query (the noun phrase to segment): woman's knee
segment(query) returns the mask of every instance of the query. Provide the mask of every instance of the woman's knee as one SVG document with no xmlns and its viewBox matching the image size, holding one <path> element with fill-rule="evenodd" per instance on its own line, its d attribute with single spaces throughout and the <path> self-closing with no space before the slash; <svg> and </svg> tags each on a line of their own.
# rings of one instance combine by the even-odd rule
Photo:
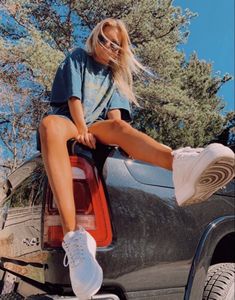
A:
<svg viewBox="0 0 235 300">
<path fill-rule="evenodd" d="M 126 132 L 130 131 L 132 127 L 125 121 L 123 120 L 117 119 L 113 119 L 111 122 L 111 130 L 117 132 Z"/>
<path fill-rule="evenodd" d="M 39 131 L 40 137 L 42 140 L 57 136 L 63 137 L 63 131 L 64 133 L 63 127 L 55 116 L 49 116 L 51 115 L 44 117 L 41 121 L 40 125 L 39 126 Z M 59 132 L 59 135 L 58 134 Z"/>
</svg>

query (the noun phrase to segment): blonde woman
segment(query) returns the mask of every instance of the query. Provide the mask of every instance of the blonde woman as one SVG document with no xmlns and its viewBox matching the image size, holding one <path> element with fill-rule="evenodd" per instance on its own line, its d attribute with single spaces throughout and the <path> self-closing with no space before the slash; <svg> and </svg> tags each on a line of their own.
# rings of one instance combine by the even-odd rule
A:
<svg viewBox="0 0 235 300">
<path fill-rule="evenodd" d="M 96 293 L 100 288 L 103 277 L 102 270 L 95 258 L 96 248 L 96 243 L 92 236 L 82 228 L 76 228 L 75 211 L 72 183 L 72 175 L 66 142 L 72 138 L 91 148 L 96 148 L 96 140 L 105 144 L 117 144 L 132 157 L 173 171 L 176 199 L 179 205 L 185 205 L 205 200 L 233 177 L 232 166 L 234 162 L 234 155 L 230 149 L 219 144 L 211 144 L 206 148 L 193 149 L 189 147 L 180 149 L 175 151 L 131 127 L 127 121 L 131 120 L 130 102 L 136 103 L 136 99 L 132 89 L 132 74 L 143 68 L 133 55 L 128 34 L 122 21 L 114 19 L 106 19 L 98 24 L 91 33 L 86 44 L 86 50 L 76 49 L 60 64 L 53 83 L 51 101 L 52 111 L 42 119 L 39 129 L 40 134 L 42 155 L 51 188 L 56 199 L 62 222 L 64 235 L 63 247 L 69 262 L 71 284 L 75 294 L 80 299 L 87 299 Z M 206 185 L 206 174 L 219 167 L 223 173 L 230 172 L 222 181 L 218 182 L 210 190 Z"/>
</svg>

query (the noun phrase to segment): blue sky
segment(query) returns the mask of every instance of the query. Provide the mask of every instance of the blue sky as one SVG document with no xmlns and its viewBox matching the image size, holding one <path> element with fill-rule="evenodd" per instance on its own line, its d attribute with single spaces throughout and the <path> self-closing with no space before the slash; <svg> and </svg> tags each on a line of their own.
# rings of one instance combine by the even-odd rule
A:
<svg viewBox="0 0 235 300">
<path fill-rule="evenodd" d="M 188 8 L 193 12 L 198 12 L 198 17 L 193 18 L 189 27 L 190 35 L 187 44 L 182 45 L 180 49 L 184 51 L 188 57 L 193 51 L 197 52 L 199 58 L 213 63 L 213 72 L 221 71 L 221 75 L 228 73 L 234 77 L 234 0 L 174 0 L 173 5 L 183 7 L 183 9 Z M 223 112 L 226 112 L 234 110 L 234 80 L 232 80 L 223 85 L 218 94 L 223 97 L 224 101 L 226 102 L 226 106 Z"/>
</svg>

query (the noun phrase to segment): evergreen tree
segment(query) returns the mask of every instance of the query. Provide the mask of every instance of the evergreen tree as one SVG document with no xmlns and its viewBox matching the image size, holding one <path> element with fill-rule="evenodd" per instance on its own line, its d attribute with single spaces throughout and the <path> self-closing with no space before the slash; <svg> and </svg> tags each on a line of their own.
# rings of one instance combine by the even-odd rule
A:
<svg viewBox="0 0 235 300">
<path fill-rule="evenodd" d="M 217 94 L 218 88 L 232 78 L 227 74 L 221 77 L 213 74 L 211 64 L 198 59 L 196 53 L 192 54 L 188 62 L 184 54 L 176 49 L 178 45 L 187 41 L 189 21 L 197 15 L 187 10 L 183 12 L 179 7 L 175 7 L 172 0 L 112 0 L 108 1 L 96 0 L 87 1 L 65 0 L 0 0 L 0 49 L 1 53 L 0 70 L 2 92 L 9 90 L 4 96 L 6 100 L 10 94 L 14 111 L 13 116 L 7 117 L 9 110 L 7 101 L 1 102 L 0 119 L 0 136 L 2 143 L 6 144 L 9 132 L 19 132 L 8 143 L 11 149 L 13 141 L 26 145 L 25 155 L 21 156 L 19 151 L 10 151 L 9 159 L 16 162 L 7 164 L 11 171 L 26 157 L 33 145 L 26 142 L 38 126 L 41 116 L 47 108 L 47 102 L 53 78 L 58 65 L 72 48 L 83 45 L 86 38 L 94 26 L 101 20 L 107 17 L 120 18 L 126 23 L 136 55 L 145 66 L 149 69 L 149 73 L 143 73 L 135 77 L 135 89 L 141 108 L 134 108 L 134 126 L 150 135 L 157 140 L 175 148 L 186 145 L 201 146 L 207 143 L 216 135 L 220 133 L 228 119 L 220 114 L 224 104 Z M 24 126 L 24 134 L 20 134 Z M 18 117 L 18 122 L 13 121 Z"/>
</svg>

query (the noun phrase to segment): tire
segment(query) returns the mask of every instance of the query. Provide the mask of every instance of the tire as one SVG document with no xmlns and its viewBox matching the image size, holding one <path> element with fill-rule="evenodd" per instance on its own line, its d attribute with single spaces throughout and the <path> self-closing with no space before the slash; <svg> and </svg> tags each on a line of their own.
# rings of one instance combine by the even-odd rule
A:
<svg viewBox="0 0 235 300">
<path fill-rule="evenodd" d="M 0 299 L 5 300 L 22 300 L 25 298 L 19 294 L 15 292 L 10 292 L 12 293 L 1 295 L 0 294 Z"/>
<path fill-rule="evenodd" d="M 2 280 L 0 280 L 0 297 L 1 297 L 1 292 L 2 292 L 3 286 L 4 284 Z M 1 298 L 0 299 L 1 299 Z"/>
<path fill-rule="evenodd" d="M 222 263 L 214 265 L 213 265 L 209 268 L 205 285 L 203 296 L 203 300 L 235 300 L 234 296 L 235 288 L 234 290 L 235 281 L 234 283 L 235 275 L 235 263 Z"/>
</svg>

